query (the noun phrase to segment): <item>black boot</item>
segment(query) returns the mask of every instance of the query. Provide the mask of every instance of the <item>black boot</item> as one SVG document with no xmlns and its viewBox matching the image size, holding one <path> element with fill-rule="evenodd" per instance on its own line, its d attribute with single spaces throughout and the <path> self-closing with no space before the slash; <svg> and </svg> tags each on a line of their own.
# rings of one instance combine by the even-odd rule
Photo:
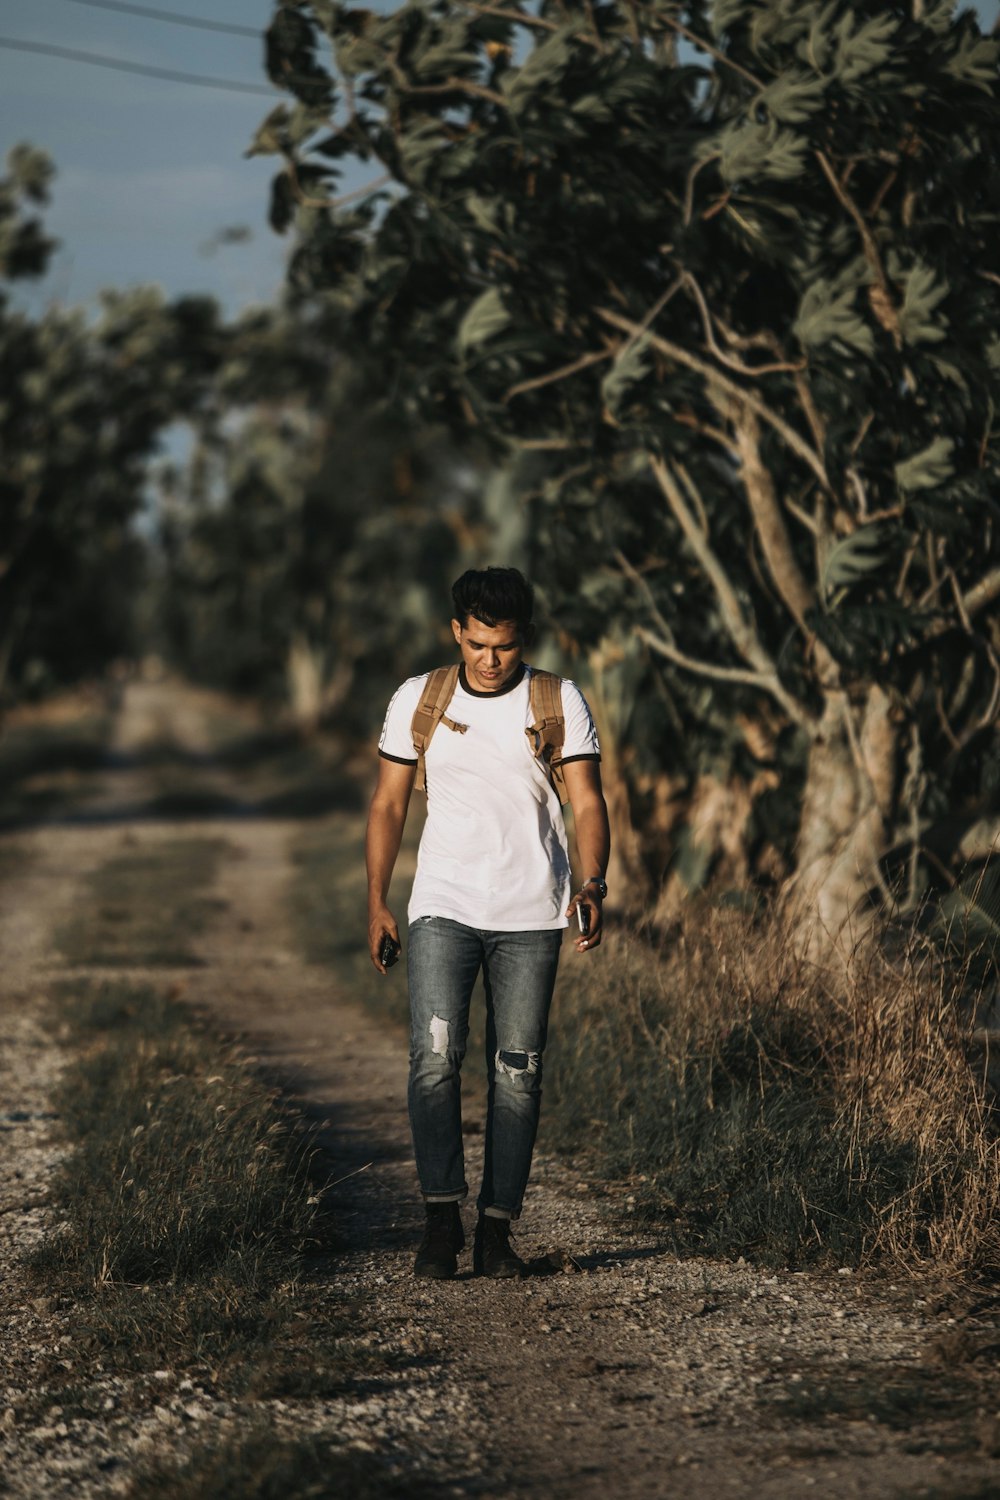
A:
<svg viewBox="0 0 1000 1500">
<path fill-rule="evenodd" d="M 474 1273 L 493 1278 L 522 1278 L 528 1274 L 528 1268 L 509 1244 L 510 1220 L 481 1214 L 477 1223 L 474 1244 Z"/>
<path fill-rule="evenodd" d="M 434 1203 L 429 1201 L 426 1206 L 426 1228 L 415 1259 L 414 1274 L 419 1277 L 438 1279 L 449 1279 L 455 1276 L 457 1268 L 457 1255 L 464 1248 L 465 1240 L 458 1202 Z"/>
</svg>

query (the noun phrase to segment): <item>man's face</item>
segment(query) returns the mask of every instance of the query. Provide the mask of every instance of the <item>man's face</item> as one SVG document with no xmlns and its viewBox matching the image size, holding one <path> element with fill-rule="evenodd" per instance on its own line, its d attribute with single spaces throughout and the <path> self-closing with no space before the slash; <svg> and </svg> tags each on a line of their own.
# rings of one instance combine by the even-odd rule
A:
<svg viewBox="0 0 1000 1500">
<path fill-rule="evenodd" d="M 519 668 L 523 656 L 524 642 L 514 621 L 501 622 L 491 628 L 471 614 L 464 628 L 456 618 L 452 620 L 453 633 L 460 648 L 470 686 L 481 692 L 495 692 L 504 686 Z"/>
</svg>

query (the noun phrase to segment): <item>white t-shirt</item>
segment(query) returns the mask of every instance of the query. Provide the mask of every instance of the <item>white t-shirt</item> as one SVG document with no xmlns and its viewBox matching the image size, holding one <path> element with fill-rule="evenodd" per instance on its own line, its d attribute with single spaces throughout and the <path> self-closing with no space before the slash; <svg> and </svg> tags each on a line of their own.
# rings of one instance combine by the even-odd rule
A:
<svg viewBox="0 0 1000 1500">
<path fill-rule="evenodd" d="M 525 729 L 533 723 L 528 682 L 532 669 L 527 666 L 495 694 L 468 688 L 464 665 L 446 715 L 469 728 L 463 734 L 438 724 L 424 758 L 428 805 L 408 914 L 410 922 L 425 916 L 443 916 L 476 928 L 503 931 L 555 929 L 568 926 L 564 913 L 570 898 L 571 874 L 561 805 L 542 763 L 534 757 Z M 407 764 L 417 764 L 410 726 L 428 674 L 404 681 L 389 704 L 378 750 L 383 757 Z M 573 681 L 562 679 L 561 692 L 565 729 L 563 760 L 601 759 L 598 738 L 587 703 Z"/>
</svg>

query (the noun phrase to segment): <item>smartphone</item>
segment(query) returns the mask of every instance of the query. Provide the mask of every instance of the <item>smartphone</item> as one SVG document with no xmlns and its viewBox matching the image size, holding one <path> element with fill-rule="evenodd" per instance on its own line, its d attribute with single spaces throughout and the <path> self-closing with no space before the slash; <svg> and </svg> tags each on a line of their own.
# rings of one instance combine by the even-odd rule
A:
<svg viewBox="0 0 1000 1500">
<path fill-rule="evenodd" d="M 388 969 L 394 965 L 399 959 L 401 948 L 389 934 L 384 934 L 379 952 L 379 959 L 384 968 Z"/>
<path fill-rule="evenodd" d="M 577 907 L 577 914 L 580 931 L 584 936 L 588 936 L 590 929 L 590 907 L 581 901 Z"/>
</svg>

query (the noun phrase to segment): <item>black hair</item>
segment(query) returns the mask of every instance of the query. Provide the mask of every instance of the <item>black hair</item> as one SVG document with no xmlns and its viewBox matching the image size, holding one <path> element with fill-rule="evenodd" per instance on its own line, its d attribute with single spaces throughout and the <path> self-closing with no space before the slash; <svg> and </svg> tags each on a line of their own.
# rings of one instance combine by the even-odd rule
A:
<svg viewBox="0 0 1000 1500">
<path fill-rule="evenodd" d="M 515 621 L 520 635 L 525 638 L 531 634 L 534 598 L 533 586 L 516 568 L 490 567 L 484 570 L 468 570 L 453 584 L 452 591 L 455 616 L 465 629 L 470 615 L 492 628 L 506 621 Z"/>
</svg>

